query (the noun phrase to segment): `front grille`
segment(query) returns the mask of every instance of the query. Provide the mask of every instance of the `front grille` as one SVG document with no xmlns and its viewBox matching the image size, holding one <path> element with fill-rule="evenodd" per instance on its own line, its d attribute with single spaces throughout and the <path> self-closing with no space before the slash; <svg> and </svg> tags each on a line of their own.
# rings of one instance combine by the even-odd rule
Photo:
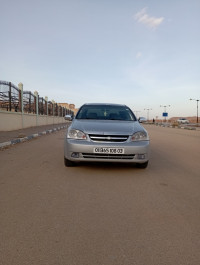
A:
<svg viewBox="0 0 200 265">
<path fill-rule="evenodd" d="M 123 142 L 127 141 L 127 140 L 129 136 L 127 135 L 104 135 L 90 134 L 89 136 L 92 141 L 97 142 Z"/>
<path fill-rule="evenodd" d="M 90 158 L 95 159 L 134 159 L 135 155 L 136 154 L 107 154 L 91 153 L 82 153 L 83 158 L 90 159 L 88 158 L 92 159 Z"/>
</svg>

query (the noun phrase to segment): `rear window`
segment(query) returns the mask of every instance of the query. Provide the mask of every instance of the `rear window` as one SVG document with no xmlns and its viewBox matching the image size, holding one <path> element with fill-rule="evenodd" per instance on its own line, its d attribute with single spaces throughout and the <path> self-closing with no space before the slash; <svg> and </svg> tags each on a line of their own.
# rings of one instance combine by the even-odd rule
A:
<svg viewBox="0 0 200 265">
<path fill-rule="evenodd" d="M 90 119 L 109 120 L 117 120 L 134 121 L 136 120 L 135 116 L 129 108 L 125 106 L 124 106 L 104 105 L 83 105 L 80 109 L 76 116 L 76 119 Z"/>
</svg>

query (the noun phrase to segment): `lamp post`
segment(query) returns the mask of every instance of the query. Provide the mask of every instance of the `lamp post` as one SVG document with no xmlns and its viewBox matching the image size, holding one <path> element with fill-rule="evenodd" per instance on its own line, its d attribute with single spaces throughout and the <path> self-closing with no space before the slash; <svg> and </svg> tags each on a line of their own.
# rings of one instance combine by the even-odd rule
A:
<svg viewBox="0 0 200 265">
<path fill-rule="evenodd" d="M 138 113 L 141 111 L 134 111 L 135 114 L 136 112 L 136 117 L 138 120 Z"/>
<path fill-rule="evenodd" d="M 149 111 L 153 109 L 148 108 L 143 110 L 147 110 L 147 121 L 149 121 Z"/>
<path fill-rule="evenodd" d="M 168 114 L 166 110 L 167 107 L 170 107 L 170 105 L 160 105 L 160 107 L 164 107 L 164 113 L 162 113 L 166 115 L 165 116 L 163 115 L 165 117 L 165 121 L 166 123 L 166 118 Z"/>
<path fill-rule="evenodd" d="M 197 127 L 198 125 L 198 105 L 199 99 L 189 99 L 191 100 L 195 100 L 197 103 Z"/>
</svg>

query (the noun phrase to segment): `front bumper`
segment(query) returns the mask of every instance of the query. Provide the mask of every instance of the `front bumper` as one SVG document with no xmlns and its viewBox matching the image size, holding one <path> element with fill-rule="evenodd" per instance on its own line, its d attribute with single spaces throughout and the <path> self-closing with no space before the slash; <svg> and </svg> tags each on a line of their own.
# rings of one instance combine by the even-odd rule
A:
<svg viewBox="0 0 200 265">
<path fill-rule="evenodd" d="M 127 143 L 102 143 L 90 142 L 86 140 L 81 140 L 65 139 L 64 150 L 64 154 L 65 158 L 71 161 L 78 162 L 84 161 L 87 162 L 110 162 L 131 163 L 146 163 L 149 159 L 149 141 L 125 142 Z M 98 154 L 93 152 L 95 148 L 99 147 L 108 148 L 124 148 L 124 154 L 118 155 L 120 154 Z"/>
</svg>

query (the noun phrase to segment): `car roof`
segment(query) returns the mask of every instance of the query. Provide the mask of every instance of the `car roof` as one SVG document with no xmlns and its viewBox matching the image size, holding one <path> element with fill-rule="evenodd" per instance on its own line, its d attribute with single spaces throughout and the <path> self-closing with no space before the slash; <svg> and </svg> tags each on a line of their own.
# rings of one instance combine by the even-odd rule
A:
<svg viewBox="0 0 200 265">
<path fill-rule="evenodd" d="M 127 106 L 124 104 L 110 103 L 86 103 L 81 106 L 83 106 L 88 105 L 86 106 L 95 105 L 102 105 L 115 106 Z"/>
</svg>

